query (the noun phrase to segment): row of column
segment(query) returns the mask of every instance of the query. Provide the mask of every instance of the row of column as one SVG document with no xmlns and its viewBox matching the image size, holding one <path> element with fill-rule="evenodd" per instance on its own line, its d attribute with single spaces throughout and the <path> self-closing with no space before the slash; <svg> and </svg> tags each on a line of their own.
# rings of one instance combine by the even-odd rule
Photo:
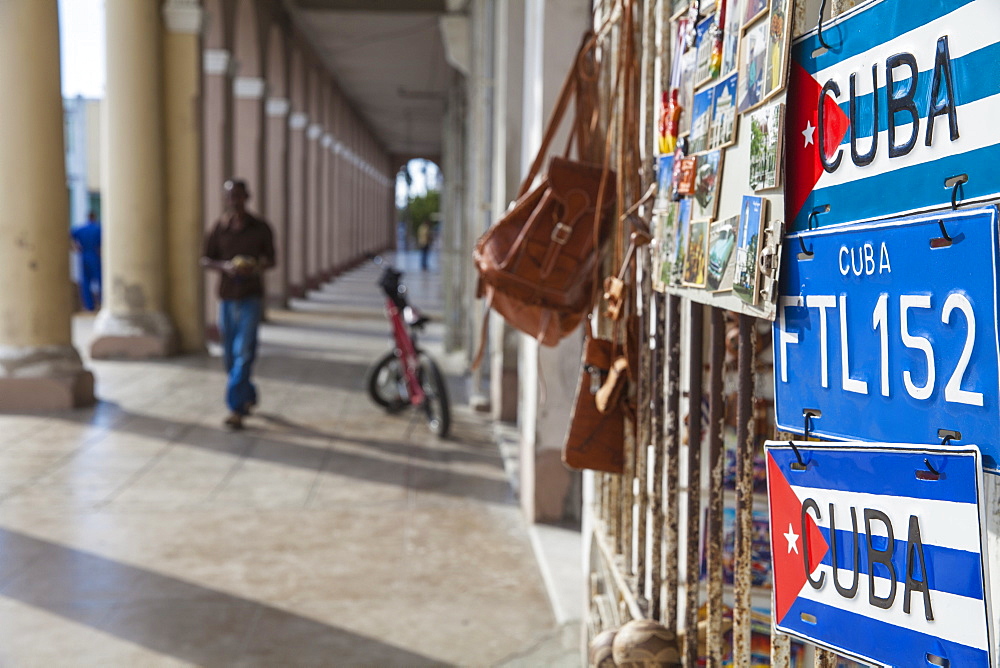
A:
<svg viewBox="0 0 1000 668">
<path fill-rule="evenodd" d="M 332 77 L 304 43 L 260 3 L 249 7 L 271 18 L 274 25 L 259 32 L 266 37 L 258 40 L 239 38 L 240 17 L 229 12 L 216 0 L 221 18 L 233 24 L 228 30 L 224 24 L 206 36 L 204 70 L 205 126 L 219 131 L 206 137 L 205 164 L 205 221 L 213 221 L 221 211 L 221 183 L 228 177 L 245 178 L 255 198 L 250 205 L 273 224 L 280 258 L 278 267 L 268 275 L 267 294 L 270 304 L 285 305 L 289 297 L 301 297 L 366 255 L 389 246 L 394 240 L 394 184 L 391 160 L 346 101 Z M 217 306 L 210 290 L 204 313 L 211 323 Z"/>
<path fill-rule="evenodd" d="M 197 0 L 106 0 L 107 76 L 104 115 L 103 249 L 104 295 L 90 347 L 92 357 L 141 358 L 205 349 L 206 323 L 213 320 L 214 291 L 198 265 L 204 232 L 221 210 L 221 185 L 229 176 L 244 177 L 257 197 L 257 210 L 271 221 L 279 245 L 280 269 L 269 276 L 268 296 L 279 303 L 323 281 L 369 252 L 388 246 L 394 237 L 390 161 L 335 89 L 333 79 L 304 54 L 292 35 L 283 35 L 285 53 L 295 53 L 288 71 L 309 84 L 288 97 L 268 96 L 268 82 L 241 79 L 227 53 L 202 49 L 203 8 Z M 0 279 L 9 287 L 0 294 L 0 410 L 45 410 L 85 405 L 93 401 L 93 380 L 72 343 L 73 295 L 68 266 L 68 216 L 60 80 L 57 0 L 12 0 L 0 3 L 0 82 L 19 94 L 0 97 L 0 194 L 8 213 L 0 221 Z"/>
</svg>

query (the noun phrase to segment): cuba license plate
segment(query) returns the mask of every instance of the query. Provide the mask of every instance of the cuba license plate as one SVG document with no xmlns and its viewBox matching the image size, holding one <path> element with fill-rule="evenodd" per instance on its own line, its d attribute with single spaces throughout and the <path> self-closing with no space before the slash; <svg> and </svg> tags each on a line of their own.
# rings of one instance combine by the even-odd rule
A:
<svg viewBox="0 0 1000 668">
<path fill-rule="evenodd" d="M 786 236 L 777 316 L 774 326 L 775 398 L 777 425 L 783 430 L 845 440 L 923 443 L 937 443 L 945 432 L 955 432 L 954 441 L 979 444 L 985 468 L 996 471 L 1000 455 L 1000 401 L 997 326 L 997 208 L 987 207 L 800 232 Z M 806 424 L 805 412 L 813 414 Z"/>
</svg>

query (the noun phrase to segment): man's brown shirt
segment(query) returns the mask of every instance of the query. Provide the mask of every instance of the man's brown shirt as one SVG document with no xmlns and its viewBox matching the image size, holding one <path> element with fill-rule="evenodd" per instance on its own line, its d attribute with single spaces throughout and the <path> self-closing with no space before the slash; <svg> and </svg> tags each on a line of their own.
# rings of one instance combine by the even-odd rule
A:
<svg viewBox="0 0 1000 668">
<path fill-rule="evenodd" d="M 243 229 L 236 229 L 233 223 L 234 216 L 224 216 L 215 223 L 205 242 L 204 256 L 212 260 L 228 261 L 239 255 L 248 256 L 269 266 L 275 264 L 275 252 L 271 228 L 266 222 L 245 212 Z M 220 299 L 229 300 L 263 296 L 263 283 L 259 272 L 244 276 L 234 276 L 222 272 L 218 294 Z"/>
</svg>

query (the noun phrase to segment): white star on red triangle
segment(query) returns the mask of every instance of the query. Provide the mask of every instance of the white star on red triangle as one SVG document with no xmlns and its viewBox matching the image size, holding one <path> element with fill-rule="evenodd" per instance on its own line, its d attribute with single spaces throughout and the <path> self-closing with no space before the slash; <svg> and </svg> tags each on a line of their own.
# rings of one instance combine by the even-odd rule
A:
<svg viewBox="0 0 1000 668">
<path fill-rule="evenodd" d="M 813 137 L 816 127 L 812 126 L 811 121 L 807 121 L 806 127 L 801 133 L 805 139 L 804 146 L 810 145 L 814 143 L 814 139 Z"/>
<path fill-rule="evenodd" d="M 799 553 L 797 543 L 799 535 L 795 534 L 791 523 L 789 523 L 788 529 L 788 533 L 782 534 L 788 542 L 788 553 L 790 553 L 794 550 L 797 555 Z"/>
</svg>

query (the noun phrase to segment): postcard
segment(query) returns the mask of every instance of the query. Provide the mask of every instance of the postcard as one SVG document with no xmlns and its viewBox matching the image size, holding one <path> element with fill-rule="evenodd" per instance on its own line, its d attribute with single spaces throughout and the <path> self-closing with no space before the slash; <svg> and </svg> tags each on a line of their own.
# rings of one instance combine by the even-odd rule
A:
<svg viewBox="0 0 1000 668">
<path fill-rule="evenodd" d="M 762 20 L 754 24 L 745 31 L 740 43 L 739 76 L 737 89 L 738 111 L 742 113 L 762 103 L 766 96 L 765 79 L 765 70 L 767 62 L 767 54 L 769 41 L 767 21 Z"/>
<path fill-rule="evenodd" d="M 711 117 L 708 130 L 708 148 L 715 148 L 726 147 L 736 142 L 736 125 L 737 121 L 736 104 L 737 85 L 738 75 L 734 72 L 731 76 L 715 85 L 713 89 Z"/>
<path fill-rule="evenodd" d="M 744 27 L 758 18 L 768 9 L 768 0 L 746 0 L 743 13 L 743 20 L 742 22 Z"/>
<path fill-rule="evenodd" d="M 691 131 L 688 139 L 690 153 L 699 153 L 709 148 L 709 129 L 711 124 L 715 91 L 715 87 L 709 87 L 695 94 L 691 113 L 692 119 Z"/>
<path fill-rule="evenodd" d="M 733 291 L 748 304 L 756 305 L 758 297 L 759 269 L 758 265 L 759 239 L 766 212 L 767 200 L 760 196 L 743 196 L 737 240 L 733 285 Z"/>
<path fill-rule="evenodd" d="M 784 104 L 780 103 L 769 107 L 756 110 L 749 115 L 751 136 L 750 151 L 750 164 L 749 185 L 754 190 L 761 190 L 778 187 L 780 183 L 781 171 L 780 167 L 781 145 L 783 126 Z"/>
<path fill-rule="evenodd" d="M 686 249 L 685 245 L 688 239 L 688 230 L 691 219 L 691 200 L 686 198 L 677 203 L 676 214 L 676 221 L 674 228 L 672 258 L 669 254 L 661 270 L 665 286 L 672 286 L 681 284 L 682 272 L 685 263 Z"/>
<path fill-rule="evenodd" d="M 696 86 L 701 85 L 711 79 L 711 57 L 713 48 L 716 22 L 715 16 L 711 16 L 698 23 L 696 41 L 696 60 L 694 80 Z"/>
<path fill-rule="evenodd" d="M 695 186 L 697 163 L 697 158 L 694 156 L 686 156 L 679 162 L 680 166 L 677 175 L 677 180 L 674 189 L 677 194 L 682 196 L 695 194 Z"/>
<path fill-rule="evenodd" d="M 709 235 L 707 263 L 706 286 L 710 291 L 722 291 L 731 289 L 734 271 L 732 260 L 734 253 L 739 216 L 737 215 L 711 224 Z"/>
<path fill-rule="evenodd" d="M 742 0 L 725 0 L 725 14 L 723 30 L 723 42 L 721 72 L 723 76 L 737 69 L 738 63 L 738 47 L 742 23 Z"/>
<path fill-rule="evenodd" d="M 665 210 L 672 201 L 672 182 L 674 155 L 666 155 L 657 157 L 657 193 L 652 210 L 657 211 Z"/>
<path fill-rule="evenodd" d="M 694 200 L 692 218 L 697 219 L 715 218 L 718 202 L 718 195 L 722 174 L 722 151 L 717 149 L 697 156 L 693 199 Z"/>
<path fill-rule="evenodd" d="M 706 278 L 706 252 L 709 221 L 705 220 L 691 221 L 688 227 L 688 236 L 682 284 L 693 287 L 704 287 Z"/>
</svg>

